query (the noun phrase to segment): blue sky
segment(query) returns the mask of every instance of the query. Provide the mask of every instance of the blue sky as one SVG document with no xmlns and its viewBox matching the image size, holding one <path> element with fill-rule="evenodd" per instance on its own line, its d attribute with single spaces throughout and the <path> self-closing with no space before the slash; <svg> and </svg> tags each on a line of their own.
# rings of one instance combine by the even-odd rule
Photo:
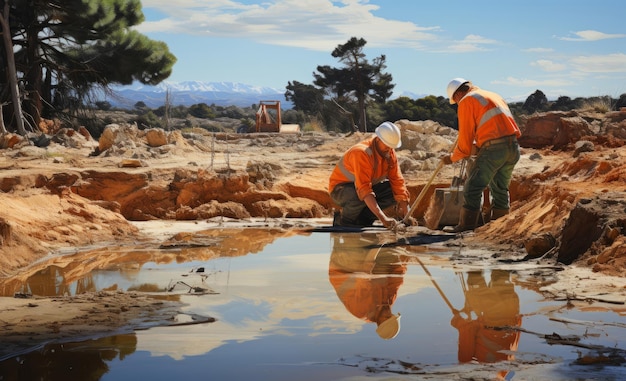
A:
<svg viewBox="0 0 626 381">
<path fill-rule="evenodd" d="M 359 0 L 332 1 L 328 0 L 141 0 L 146 21 L 136 28 L 151 38 L 166 42 L 178 60 L 168 81 L 238 82 L 251 85 L 272 87 L 282 91 L 290 80 L 311 84 L 318 65 L 342 66 L 331 54 L 337 45 L 346 43 L 352 36 L 367 40 L 364 51 L 370 61 L 382 54 L 386 56 L 387 72 L 393 75 L 394 96 L 405 94 L 428 94 L 445 96 L 446 85 L 452 78 L 463 77 L 486 89 L 497 92 L 510 101 L 524 100 L 538 88 L 552 100 L 564 95 L 572 98 L 607 95 L 617 98 L 626 91 L 626 0 L 525 0 L 521 1 Z"/>
</svg>

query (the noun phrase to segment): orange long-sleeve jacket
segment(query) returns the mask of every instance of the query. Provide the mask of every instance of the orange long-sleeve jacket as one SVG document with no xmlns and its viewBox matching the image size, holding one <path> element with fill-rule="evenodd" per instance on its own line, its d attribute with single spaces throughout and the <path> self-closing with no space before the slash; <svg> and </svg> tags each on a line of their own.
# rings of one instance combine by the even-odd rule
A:
<svg viewBox="0 0 626 381">
<path fill-rule="evenodd" d="M 378 154 L 374 146 L 374 140 L 377 136 L 373 135 L 371 137 L 355 145 L 345 152 L 343 156 L 337 164 L 331 174 L 329 181 L 329 192 L 332 192 L 335 187 L 339 184 L 353 182 L 355 186 L 359 199 L 362 200 L 369 194 L 375 195 L 372 186 L 385 180 L 389 180 L 396 201 L 409 201 L 409 193 L 403 176 L 399 167 L 395 151 L 391 150 L 390 158 L 388 160 Z"/>
<path fill-rule="evenodd" d="M 471 155 L 473 145 L 480 147 L 487 141 L 513 135 L 520 137 L 521 133 L 507 104 L 498 94 L 473 86 L 470 90 L 458 103 L 458 113 L 459 132 L 457 144 L 451 156 L 452 162 L 456 162 L 462 159 L 467 158 Z"/>
</svg>

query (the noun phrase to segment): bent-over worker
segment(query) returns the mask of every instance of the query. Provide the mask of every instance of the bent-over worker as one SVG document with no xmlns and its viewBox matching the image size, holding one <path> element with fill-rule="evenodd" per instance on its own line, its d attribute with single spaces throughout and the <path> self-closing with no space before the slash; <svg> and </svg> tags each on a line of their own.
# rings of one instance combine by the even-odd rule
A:
<svg viewBox="0 0 626 381">
<path fill-rule="evenodd" d="M 348 149 L 336 165 L 329 179 L 329 192 L 333 201 L 342 208 L 341 213 L 336 213 L 333 222 L 333 226 L 345 226 L 360 227 L 371 226 L 378 218 L 386 228 L 393 229 L 397 224 L 397 220 L 386 215 L 384 209 L 397 204 L 403 217 L 408 213 L 409 193 L 399 167 L 395 150 L 401 146 L 401 133 L 399 128 L 391 122 L 384 122 L 376 128 L 375 132 L 372 136 Z"/>
<path fill-rule="evenodd" d="M 399 289 L 403 283 L 407 267 L 408 258 L 402 255 L 401 251 L 396 248 L 380 247 L 376 236 L 368 237 L 364 234 L 347 234 L 343 235 L 333 235 L 333 245 L 329 265 L 329 280 L 335 290 L 338 297 L 348 311 L 354 316 L 366 322 L 376 323 L 376 332 L 380 338 L 387 340 L 392 339 L 397 336 L 400 330 L 400 314 L 392 313 L 392 307 L 397 297 Z"/>
<path fill-rule="evenodd" d="M 453 232 L 472 230 L 476 227 L 480 213 L 483 192 L 488 186 L 491 196 L 491 208 L 488 219 L 494 220 L 507 214 L 510 208 L 509 187 L 513 170 L 520 157 L 520 152 L 517 140 L 521 133 L 506 102 L 498 94 L 481 89 L 463 78 L 455 78 L 447 85 L 447 91 L 451 104 L 458 104 L 458 139 L 456 147 L 450 155 L 441 158 L 446 165 L 471 157 L 474 145 L 479 150 L 464 185 L 464 204 L 461 209 L 458 225 L 453 228 Z"/>
</svg>

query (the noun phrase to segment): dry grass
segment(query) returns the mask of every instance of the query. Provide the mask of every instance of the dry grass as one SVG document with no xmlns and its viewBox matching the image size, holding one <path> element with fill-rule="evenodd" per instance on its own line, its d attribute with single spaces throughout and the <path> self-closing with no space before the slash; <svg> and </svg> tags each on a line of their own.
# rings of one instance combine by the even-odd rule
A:
<svg viewBox="0 0 626 381">
<path fill-rule="evenodd" d="M 611 111 L 614 105 L 614 101 L 609 96 L 590 98 L 584 102 L 581 108 L 584 111 L 592 111 L 601 113 L 605 113 Z"/>
</svg>

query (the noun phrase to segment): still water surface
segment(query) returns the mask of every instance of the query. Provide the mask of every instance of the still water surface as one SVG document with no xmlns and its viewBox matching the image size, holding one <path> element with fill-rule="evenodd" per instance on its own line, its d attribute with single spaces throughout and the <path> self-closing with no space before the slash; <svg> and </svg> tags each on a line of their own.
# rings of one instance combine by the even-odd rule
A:
<svg viewBox="0 0 626 381">
<path fill-rule="evenodd" d="M 20 285 L 20 291 L 42 295 L 60 295 L 102 290 L 145 290 L 158 294 L 179 294 L 182 302 L 181 319 L 195 314 L 217 318 L 213 323 L 150 329 L 74 343 L 56 343 L 0 362 L 0 371 L 10 369 L 0 380 L 257 380 L 321 380 L 400 379 L 453 379 L 452 375 L 472 371 L 485 379 L 620 379 L 624 366 L 580 366 L 573 363 L 589 353 L 588 345 L 625 349 L 626 329 L 610 324 L 624 319 L 604 307 L 589 311 L 546 300 L 534 288 L 531 273 L 511 265 L 507 268 L 460 271 L 444 265 L 447 252 L 424 245 L 383 245 L 375 233 L 316 233 L 285 235 L 271 230 L 245 230 L 215 230 L 202 236 L 202 245 L 153 249 L 107 247 L 106 252 L 112 260 L 78 276 L 72 266 L 45 268 Z M 565 336 L 577 335 L 584 346 L 547 344 L 544 333 Z M 399 315 L 399 329 L 378 329 L 377 320 Z M 609 324 L 567 324 L 557 319 L 565 319 Z"/>
</svg>

